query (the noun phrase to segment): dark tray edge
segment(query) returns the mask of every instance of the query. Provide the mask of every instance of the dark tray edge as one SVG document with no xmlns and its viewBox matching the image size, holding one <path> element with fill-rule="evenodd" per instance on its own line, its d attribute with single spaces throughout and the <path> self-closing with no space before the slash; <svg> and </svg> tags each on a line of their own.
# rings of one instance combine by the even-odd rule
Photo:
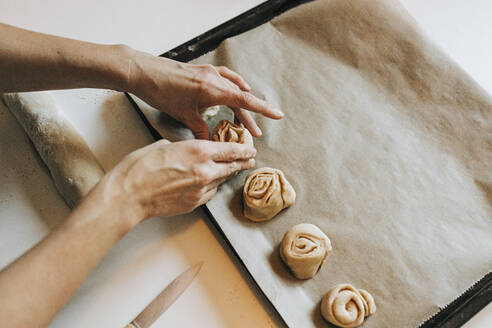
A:
<svg viewBox="0 0 492 328">
<path fill-rule="evenodd" d="M 418 327 L 421 328 L 432 328 L 437 327 L 444 328 L 459 327 L 463 325 L 482 309 L 492 301 L 492 272 L 489 272 L 462 294 L 431 317 Z"/>
</svg>

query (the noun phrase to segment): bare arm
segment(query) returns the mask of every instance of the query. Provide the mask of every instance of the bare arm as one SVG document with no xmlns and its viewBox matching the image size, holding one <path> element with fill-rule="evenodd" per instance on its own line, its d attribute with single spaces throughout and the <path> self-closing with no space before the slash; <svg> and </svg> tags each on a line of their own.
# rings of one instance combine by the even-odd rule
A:
<svg viewBox="0 0 492 328">
<path fill-rule="evenodd" d="M 194 140 L 172 144 L 164 140 L 143 148 L 129 155 L 100 182 L 71 214 L 65 223 L 17 260 L 0 272 L 0 322 L 8 322 L 11 327 L 44 326 L 48 324 L 86 277 L 116 242 L 143 219 L 156 215 L 169 216 L 188 212 L 212 199 L 219 185 L 239 170 L 251 168 L 254 164 L 255 149 L 244 145 Z M 108 88 L 133 93 L 145 101 L 188 125 L 198 138 L 208 139 L 208 127 L 199 114 L 204 108 L 218 104 L 231 106 L 238 119 L 256 136 L 262 134 L 247 110 L 256 112 L 271 118 L 279 119 L 284 115 L 272 106 L 249 93 L 249 87 L 240 75 L 224 67 L 185 64 L 139 52 L 128 47 L 99 45 L 36 33 L 0 24 L 0 92 L 74 88 Z"/>
<path fill-rule="evenodd" d="M 101 45 L 64 38 L 30 31 L 0 23 L 0 72 L 2 72 L 2 79 L 0 79 L 0 92 L 39 91 L 43 90 L 81 88 L 85 87 L 114 89 L 122 91 L 128 83 L 128 77 L 130 58 L 125 52 L 130 52 L 130 48 L 119 45 Z"/>
<path fill-rule="evenodd" d="M 151 105 L 169 114 L 192 129 L 196 137 L 202 139 L 209 139 L 208 127 L 199 114 L 205 108 L 215 105 L 227 105 L 233 109 L 237 120 L 243 123 L 255 137 L 262 133 L 248 111 L 256 112 L 271 118 L 278 119 L 283 116 L 282 112 L 250 93 L 250 88 L 240 75 L 224 67 L 216 67 L 209 65 L 192 65 L 146 54 L 122 45 L 101 45 L 33 32 L 0 23 L 0 70 L 2 78 L 0 80 L 0 92 L 25 91 L 36 91 L 54 89 L 85 88 L 104 88 L 133 93 Z"/>
<path fill-rule="evenodd" d="M 239 144 L 192 140 L 172 144 L 166 141 L 160 141 L 130 154 L 99 183 L 61 226 L 24 255 L 0 272 L 0 321 L 17 328 L 46 326 L 115 243 L 137 224 L 145 218 L 156 215 L 169 216 L 188 212 L 212 198 L 216 191 L 218 185 L 239 170 L 251 168 L 254 164 L 255 148 Z"/>
<path fill-rule="evenodd" d="M 0 321 L 5 322 L 12 322 L 11 327 L 45 327 L 63 306 L 86 277 L 113 245 L 131 229 L 131 222 L 127 214 L 120 211 L 124 209 L 101 202 L 101 188 L 97 189 L 69 217 L 65 223 L 56 230 L 51 233 L 37 245 L 0 272 Z"/>
</svg>

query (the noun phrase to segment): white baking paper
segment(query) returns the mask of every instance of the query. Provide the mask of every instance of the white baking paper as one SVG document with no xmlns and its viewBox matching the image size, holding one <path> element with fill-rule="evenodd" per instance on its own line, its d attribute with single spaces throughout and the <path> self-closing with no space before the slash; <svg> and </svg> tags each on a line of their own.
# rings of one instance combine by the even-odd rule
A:
<svg viewBox="0 0 492 328">
<path fill-rule="evenodd" d="M 366 320 L 363 327 L 415 327 L 452 300 L 490 270 L 492 263 L 492 100 L 484 91 L 426 37 L 399 2 L 387 0 L 325 0 L 302 5 L 251 31 L 225 41 L 214 51 L 194 62 L 224 65 L 238 72 L 252 85 L 254 93 L 281 108 L 287 115 L 282 121 L 275 121 L 255 116 L 265 135 L 254 142 L 257 148 L 257 167 L 269 166 L 283 170 L 297 192 L 297 202 L 268 223 L 252 223 L 242 216 L 241 190 L 247 171 L 221 186 L 217 196 L 207 205 L 222 229 L 253 276 L 290 327 L 330 327 L 320 316 L 319 305 L 322 296 L 334 285 L 347 282 L 371 292 L 377 303 L 378 311 Z M 315 223 L 332 239 L 333 251 L 314 279 L 303 281 L 293 278 L 279 258 L 278 247 L 285 232 L 294 225 L 303 222 Z M 140 102 L 144 111 L 161 134 L 180 138 L 191 133 L 179 125 Z"/>
</svg>

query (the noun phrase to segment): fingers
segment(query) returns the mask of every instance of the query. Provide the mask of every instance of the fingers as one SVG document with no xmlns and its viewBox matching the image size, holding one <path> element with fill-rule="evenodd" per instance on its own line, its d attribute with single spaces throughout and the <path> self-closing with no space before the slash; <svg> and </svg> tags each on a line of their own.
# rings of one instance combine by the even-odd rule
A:
<svg viewBox="0 0 492 328">
<path fill-rule="evenodd" d="M 210 133 L 209 128 L 207 124 L 203 119 L 203 118 L 198 115 L 193 115 L 191 119 L 187 122 L 186 123 L 188 126 L 192 131 L 196 139 L 210 140 Z"/>
<path fill-rule="evenodd" d="M 237 73 L 231 70 L 224 66 L 218 66 L 220 67 L 216 67 L 217 72 L 223 77 L 229 80 L 239 87 L 242 91 L 249 91 L 252 89 L 251 88 L 245 80 Z"/>
<path fill-rule="evenodd" d="M 229 142 L 211 142 L 209 146 L 211 153 L 211 159 L 216 162 L 228 162 L 242 160 L 247 160 L 253 158 L 256 154 L 256 149 L 251 146 L 237 143 Z"/>
<path fill-rule="evenodd" d="M 239 82 L 233 80 L 228 78 L 223 81 L 227 83 L 225 83 L 228 87 L 229 92 L 224 93 L 221 100 L 224 101 L 224 104 L 230 107 L 241 108 L 255 112 L 274 119 L 278 119 L 282 118 L 284 114 L 282 112 L 266 102 L 256 97 L 249 92 L 249 88 L 246 90 L 242 88 Z M 224 67 L 221 69 L 226 69 L 231 73 L 236 74 L 238 78 L 243 79 L 236 73 L 231 71 Z"/>
<path fill-rule="evenodd" d="M 207 186 L 207 191 L 215 189 L 217 189 L 219 185 L 223 183 L 228 180 L 231 176 L 226 176 L 228 177 L 223 177 L 215 180 Z"/>
<path fill-rule="evenodd" d="M 199 199 L 199 204 L 202 205 L 206 203 L 211 200 L 216 193 L 217 191 L 217 187 L 213 188 L 204 193 L 200 200 Z"/>
<path fill-rule="evenodd" d="M 251 159 L 238 161 L 228 162 L 222 162 L 214 164 L 214 181 L 219 180 L 224 178 L 226 179 L 237 172 L 248 169 L 253 168 L 255 164 L 255 161 L 252 157 Z"/>
<path fill-rule="evenodd" d="M 244 124 L 245 127 L 251 132 L 252 136 L 257 137 L 261 137 L 262 133 L 260 129 L 255 121 L 249 112 L 243 109 L 239 108 L 233 108 L 233 110 L 235 114 L 235 120 L 236 120 L 240 123 Z"/>
<path fill-rule="evenodd" d="M 272 119 L 281 119 L 284 115 L 281 111 L 265 101 L 258 98 L 249 92 L 250 87 L 239 74 L 223 66 L 217 67 L 210 65 L 206 65 L 201 69 L 206 69 L 210 72 L 207 75 L 210 81 L 206 84 L 202 93 L 208 95 L 208 99 L 202 104 L 204 107 L 219 104 L 228 106 L 232 108 L 240 108 L 261 114 Z M 248 125 L 248 129 L 254 134 L 258 132 L 252 119 L 247 119 L 245 114 L 240 114 L 244 120 L 244 124 Z"/>
<path fill-rule="evenodd" d="M 256 97 L 252 94 L 248 92 L 239 90 L 231 90 L 231 92 L 224 95 L 224 99 L 222 99 L 225 105 L 230 107 L 241 108 L 264 115 L 265 116 L 274 119 L 281 119 L 284 115 L 282 112 L 266 102 Z"/>
<path fill-rule="evenodd" d="M 211 200 L 216 193 L 219 186 L 235 175 L 235 173 L 242 169 L 248 169 L 254 167 L 254 159 L 249 160 L 240 162 L 236 165 L 231 163 L 237 163 L 239 162 L 225 163 L 218 164 L 217 173 L 222 176 L 214 180 L 206 186 L 206 192 L 201 198 L 199 202 L 200 204 L 204 204 Z"/>
</svg>

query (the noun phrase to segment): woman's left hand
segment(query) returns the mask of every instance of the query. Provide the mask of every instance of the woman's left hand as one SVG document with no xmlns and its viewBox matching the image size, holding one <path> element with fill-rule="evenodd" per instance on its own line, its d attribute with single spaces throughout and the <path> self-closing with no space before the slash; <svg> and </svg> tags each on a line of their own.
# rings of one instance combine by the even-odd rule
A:
<svg viewBox="0 0 492 328">
<path fill-rule="evenodd" d="M 132 57 L 129 76 L 130 91 L 152 106 L 168 114 L 188 126 L 193 132 L 197 139 L 209 139 L 209 128 L 199 113 L 210 106 L 219 105 L 227 105 L 234 111 L 236 120 L 244 124 L 247 129 L 256 137 L 261 136 L 261 131 L 248 111 L 252 111 L 273 119 L 279 119 L 283 117 L 283 113 L 278 109 L 251 94 L 249 86 L 239 74 L 223 66 L 218 67 L 210 65 L 196 65 L 183 63 L 160 57 L 153 56 L 145 53 L 135 52 Z"/>
</svg>

